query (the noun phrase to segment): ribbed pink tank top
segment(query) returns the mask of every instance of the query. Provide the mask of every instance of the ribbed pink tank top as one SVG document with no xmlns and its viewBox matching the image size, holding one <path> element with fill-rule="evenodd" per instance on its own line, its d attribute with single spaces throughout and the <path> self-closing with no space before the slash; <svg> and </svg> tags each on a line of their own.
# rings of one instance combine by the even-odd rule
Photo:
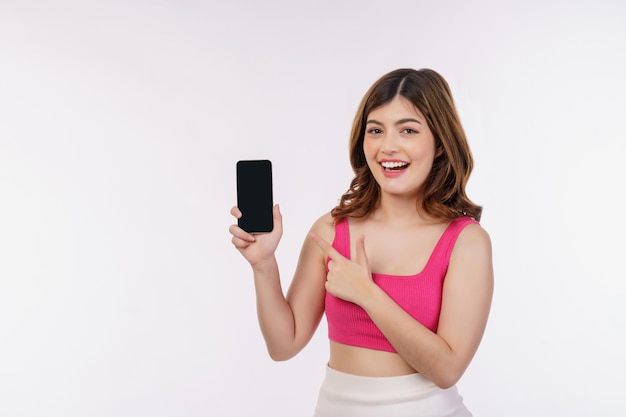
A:
<svg viewBox="0 0 626 417">
<path fill-rule="evenodd" d="M 397 276 L 382 274 L 372 274 L 373 280 L 400 306 L 419 322 L 434 332 L 437 332 L 441 303 L 443 284 L 452 250 L 459 234 L 468 224 L 477 223 L 473 218 L 461 217 L 451 222 L 439 240 L 424 268 L 420 273 L 410 276 Z M 355 304 L 335 297 L 326 292 L 325 303 L 325 313 L 327 318 L 329 339 L 343 344 L 392 352 L 396 351 L 362 308 Z M 347 219 L 336 224 L 333 247 L 345 257 L 350 259 L 350 244 L 349 223 Z"/>
</svg>

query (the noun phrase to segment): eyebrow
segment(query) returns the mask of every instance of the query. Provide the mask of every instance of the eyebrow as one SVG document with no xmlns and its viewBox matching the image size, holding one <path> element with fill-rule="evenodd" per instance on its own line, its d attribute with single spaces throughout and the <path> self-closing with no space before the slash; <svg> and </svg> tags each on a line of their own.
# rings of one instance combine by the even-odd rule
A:
<svg viewBox="0 0 626 417">
<path fill-rule="evenodd" d="M 395 121 L 395 125 L 399 125 L 410 122 L 418 123 L 418 124 L 422 125 L 424 124 L 420 121 L 416 119 L 410 118 L 403 118 L 405 119 L 401 119 L 396 122 Z M 373 119 L 371 119 L 366 122 L 366 124 L 372 124 L 383 125 L 383 123 Z"/>
</svg>

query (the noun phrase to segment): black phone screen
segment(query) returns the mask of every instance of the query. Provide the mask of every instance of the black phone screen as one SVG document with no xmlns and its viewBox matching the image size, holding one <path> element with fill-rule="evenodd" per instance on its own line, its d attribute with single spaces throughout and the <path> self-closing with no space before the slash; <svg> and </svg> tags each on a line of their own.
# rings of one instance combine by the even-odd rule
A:
<svg viewBox="0 0 626 417">
<path fill-rule="evenodd" d="M 273 219 L 272 166 L 270 160 L 247 160 L 237 162 L 237 205 L 242 213 L 242 217 L 238 221 L 238 225 L 244 230 L 250 233 L 272 232 L 273 228 Z"/>
</svg>

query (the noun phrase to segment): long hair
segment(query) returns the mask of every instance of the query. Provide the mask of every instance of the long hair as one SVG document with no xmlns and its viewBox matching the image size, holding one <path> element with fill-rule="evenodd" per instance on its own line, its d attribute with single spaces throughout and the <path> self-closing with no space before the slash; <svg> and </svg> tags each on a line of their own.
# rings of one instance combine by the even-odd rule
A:
<svg viewBox="0 0 626 417">
<path fill-rule="evenodd" d="M 421 196 L 421 209 L 428 215 L 441 220 L 451 220 L 461 216 L 468 216 L 480 221 L 482 207 L 474 204 L 466 195 L 465 188 L 473 167 L 473 159 L 448 84 L 442 76 L 430 69 L 398 69 L 383 76 L 372 85 L 363 98 L 358 109 L 353 123 L 350 140 L 350 162 L 355 175 L 348 190 L 341 198 L 340 202 L 331 212 L 334 221 L 338 222 L 347 217 L 365 218 L 377 208 L 380 202 L 380 189 L 367 164 L 363 148 L 366 121 L 369 114 L 374 110 L 390 102 L 397 96 L 401 96 L 413 104 L 426 118 L 428 125 L 434 136 L 436 148 L 441 149 L 441 154 L 435 158 L 431 171 L 424 185 Z"/>
</svg>

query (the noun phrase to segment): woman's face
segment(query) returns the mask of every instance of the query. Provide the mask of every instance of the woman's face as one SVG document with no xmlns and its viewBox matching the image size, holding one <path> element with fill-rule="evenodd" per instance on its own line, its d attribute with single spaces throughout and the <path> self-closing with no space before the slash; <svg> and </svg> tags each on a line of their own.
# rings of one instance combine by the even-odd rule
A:
<svg viewBox="0 0 626 417">
<path fill-rule="evenodd" d="M 434 136 L 429 127 L 425 118 L 417 108 L 408 100 L 400 96 L 396 96 L 391 102 L 373 110 L 367 117 L 363 146 L 365 157 L 368 165 L 383 194 L 412 197 L 417 197 L 430 173 L 435 158 L 438 154 L 436 149 Z"/>
</svg>

